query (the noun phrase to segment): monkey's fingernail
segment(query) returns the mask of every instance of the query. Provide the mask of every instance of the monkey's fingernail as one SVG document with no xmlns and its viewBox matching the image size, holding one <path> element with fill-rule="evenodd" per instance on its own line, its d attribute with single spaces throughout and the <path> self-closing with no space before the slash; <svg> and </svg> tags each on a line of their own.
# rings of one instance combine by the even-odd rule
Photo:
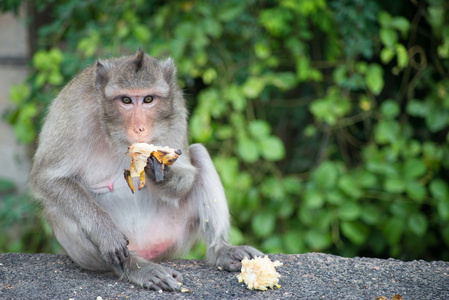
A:
<svg viewBox="0 0 449 300">
<path fill-rule="evenodd" d="M 176 151 L 175 149 L 175 153 L 179 155 L 183 154 L 182 153 L 182 150 L 181 149 L 177 149 Z"/>
</svg>

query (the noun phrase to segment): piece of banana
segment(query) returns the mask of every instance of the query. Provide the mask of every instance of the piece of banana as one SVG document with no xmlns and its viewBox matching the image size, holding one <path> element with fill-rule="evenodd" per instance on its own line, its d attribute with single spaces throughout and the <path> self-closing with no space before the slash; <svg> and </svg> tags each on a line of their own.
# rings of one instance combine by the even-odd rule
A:
<svg viewBox="0 0 449 300">
<path fill-rule="evenodd" d="M 135 192 L 133 181 L 133 177 L 139 177 L 139 190 L 145 186 L 145 173 L 144 171 L 149 158 L 152 159 L 154 172 L 155 172 L 156 182 L 164 181 L 164 167 L 170 165 L 174 164 L 177 159 L 182 153 L 181 149 L 176 150 L 168 147 L 162 147 L 151 144 L 143 143 L 133 143 L 128 149 L 127 155 L 132 158 L 131 165 L 129 170 L 125 170 L 124 175 L 126 182 L 127 180 L 128 185 L 133 193 Z"/>
</svg>

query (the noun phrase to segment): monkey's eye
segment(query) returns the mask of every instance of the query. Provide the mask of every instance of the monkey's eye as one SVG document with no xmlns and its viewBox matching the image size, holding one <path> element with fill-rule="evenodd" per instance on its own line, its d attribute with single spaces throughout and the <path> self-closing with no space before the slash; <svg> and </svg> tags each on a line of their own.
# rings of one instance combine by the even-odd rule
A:
<svg viewBox="0 0 449 300">
<path fill-rule="evenodd" d="M 153 96 L 146 96 L 143 100 L 144 103 L 150 103 L 154 100 Z"/>
<path fill-rule="evenodd" d="M 121 101 L 123 102 L 121 103 L 127 104 L 131 104 L 132 102 L 131 98 L 127 97 L 122 97 Z"/>
</svg>

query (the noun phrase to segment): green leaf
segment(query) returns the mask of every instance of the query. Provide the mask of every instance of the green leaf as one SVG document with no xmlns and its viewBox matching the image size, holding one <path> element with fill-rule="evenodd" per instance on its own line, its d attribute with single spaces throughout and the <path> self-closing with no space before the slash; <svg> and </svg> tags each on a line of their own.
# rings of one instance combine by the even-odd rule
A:
<svg viewBox="0 0 449 300">
<path fill-rule="evenodd" d="M 323 206 L 325 200 L 323 196 L 318 190 L 312 189 L 307 189 L 304 194 L 303 198 L 304 204 L 307 208 L 319 208 Z"/>
<path fill-rule="evenodd" d="M 240 16 L 242 12 L 245 8 L 245 2 L 238 3 L 224 2 L 223 4 L 218 11 L 218 19 L 223 22 L 229 22 Z"/>
<path fill-rule="evenodd" d="M 271 236 L 266 239 L 265 240 L 262 244 L 262 250 L 266 253 L 279 253 L 283 252 L 282 240 L 281 236 L 277 235 L 273 236 Z"/>
<path fill-rule="evenodd" d="M 346 236 L 352 243 L 357 245 L 361 245 L 365 243 L 368 236 L 369 231 L 368 227 L 360 223 L 356 222 L 342 222 L 341 225 L 341 230 L 344 236 Z"/>
<path fill-rule="evenodd" d="M 397 121 L 393 120 L 382 120 L 376 125 L 375 130 L 374 136 L 377 143 L 382 144 L 393 143 L 397 140 L 399 139 L 400 129 L 399 123 Z"/>
<path fill-rule="evenodd" d="M 425 187 L 421 182 L 417 181 L 410 181 L 406 183 L 406 192 L 408 197 L 413 200 L 418 202 L 422 202 L 425 198 L 427 194 L 427 192 Z"/>
<path fill-rule="evenodd" d="M 10 89 L 10 92 L 9 97 L 12 103 L 17 104 L 23 103 L 30 95 L 31 92 L 29 86 L 24 83 L 13 85 L 12 85 Z"/>
<path fill-rule="evenodd" d="M 278 208 L 277 213 L 277 217 L 281 219 L 287 219 L 291 217 L 295 211 L 296 207 L 296 203 L 294 203 L 288 198 L 286 199 L 284 199 L 281 206 Z"/>
<path fill-rule="evenodd" d="M 215 134 L 216 138 L 222 140 L 226 140 L 231 138 L 234 136 L 234 132 L 231 126 L 226 125 L 222 125 L 215 130 Z"/>
<path fill-rule="evenodd" d="M 381 105 L 380 109 L 382 116 L 383 116 L 388 119 L 392 119 L 396 118 L 399 114 L 400 112 L 400 108 L 398 102 L 392 99 L 386 99 Z"/>
<path fill-rule="evenodd" d="M 373 188 L 377 183 L 377 176 L 372 173 L 368 171 L 362 171 L 361 174 L 358 174 L 358 181 L 361 187 L 369 189 L 369 188 Z"/>
<path fill-rule="evenodd" d="M 215 158 L 214 158 L 213 162 L 216 168 L 225 187 L 233 187 L 238 176 L 239 170 L 239 162 L 237 158 L 233 157 L 217 157 Z"/>
<path fill-rule="evenodd" d="M 333 189 L 336 185 L 339 172 L 337 167 L 335 163 L 331 161 L 324 161 L 319 165 L 317 169 L 316 169 L 312 172 L 312 176 L 313 180 L 317 183 L 318 188 L 328 190 Z"/>
<path fill-rule="evenodd" d="M 361 214 L 361 208 L 359 204 L 352 201 L 347 201 L 349 202 L 346 202 L 338 208 L 338 215 L 339 219 L 347 221 L 353 221 L 357 219 L 358 219 Z"/>
<path fill-rule="evenodd" d="M 270 136 L 271 128 L 270 124 L 267 122 L 263 120 L 254 120 L 249 123 L 248 128 L 251 135 L 253 137 L 256 139 L 261 140 L 265 139 Z"/>
<path fill-rule="evenodd" d="M 235 85 L 236 84 L 231 84 L 226 88 L 224 93 L 225 97 L 226 100 L 231 103 L 233 108 L 237 111 L 242 111 L 245 109 L 246 105 L 246 99 L 244 95 L 239 86 Z"/>
<path fill-rule="evenodd" d="M 266 138 L 259 141 L 261 152 L 262 150 L 262 155 L 266 160 L 271 161 L 278 161 L 284 158 L 285 154 L 285 150 L 284 145 L 281 139 L 275 136 L 271 136 Z"/>
<path fill-rule="evenodd" d="M 395 46 L 396 54 L 397 52 L 397 57 L 398 67 L 402 69 L 403 69 L 407 66 L 408 62 L 408 54 L 407 50 L 404 45 L 400 44 L 396 44 Z"/>
<path fill-rule="evenodd" d="M 419 117 L 424 117 L 428 114 L 429 110 L 429 106 L 427 102 L 422 101 L 415 99 L 413 99 L 407 103 L 406 109 L 408 113 L 412 116 Z"/>
<path fill-rule="evenodd" d="M 380 53 L 381 62 L 384 64 L 388 64 L 395 56 L 396 53 L 395 52 L 392 48 L 386 48 L 386 47 L 382 49 Z"/>
<path fill-rule="evenodd" d="M 56 86 L 61 85 L 63 83 L 64 79 L 62 75 L 59 71 L 53 71 L 49 74 L 48 79 L 48 83 Z"/>
<path fill-rule="evenodd" d="M 248 138 L 242 138 L 238 140 L 237 147 L 237 151 L 239 155 L 244 161 L 248 163 L 252 163 L 256 162 L 259 158 L 259 149 L 256 142 Z"/>
<path fill-rule="evenodd" d="M 150 40 L 151 36 L 151 35 L 150 31 L 148 27 L 143 25 L 144 24 L 137 24 L 133 29 L 133 33 L 137 40 L 139 40 L 140 43 L 146 43 Z"/>
<path fill-rule="evenodd" d="M 332 240 L 329 231 L 321 231 L 316 229 L 312 229 L 308 231 L 307 231 L 305 235 L 305 240 L 307 244 L 308 244 L 312 251 L 321 251 L 327 249 L 332 244 Z"/>
<path fill-rule="evenodd" d="M 408 226 L 413 233 L 420 237 L 424 236 L 427 230 L 428 226 L 427 220 L 425 216 L 421 213 L 414 213 L 409 217 L 408 222 Z"/>
<path fill-rule="evenodd" d="M 383 229 L 384 235 L 387 239 L 390 245 L 394 245 L 398 244 L 399 241 L 402 236 L 405 227 L 405 223 L 404 220 L 397 218 L 391 218 L 387 220 L 387 221 L 384 228 Z"/>
<path fill-rule="evenodd" d="M 275 212 L 267 211 L 263 211 L 265 212 L 260 212 L 256 213 L 251 222 L 253 232 L 259 237 L 267 237 L 271 235 L 274 230 L 275 226 L 276 220 L 274 213 Z"/>
<path fill-rule="evenodd" d="M 404 39 L 406 37 L 408 32 L 410 28 L 410 22 L 404 17 L 394 17 L 391 23 L 391 27 L 392 27 L 400 31 Z"/>
<path fill-rule="evenodd" d="M 445 109 L 440 109 L 442 108 L 438 105 L 433 105 L 426 116 L 426 123 L 431 132 L 437 132 L 445 128 L 449 123 L 449 111 Z"/>
<path fill-rule="evenodd" d="M 271 56 L 271 51 L 269 47 L 268 47 L 266 43 L 259 42 L 254 46 L 254 50 L 257 58 L 258 57 L 260 59 L 265 59 Z"/>
<path fill-rule="evenodd" d="M 404 172 L 404 177 L 410 179 L 416 179 L 421 177 L 426 174 L 427 168 L 425 164 L 422 159 L 413 158 L 406 161 L 404 165 L 404 169 L 403 174 Z"/>
<path fill-rule="evenodd" d="M 381 11 L 380 13 L 379 11 L 378 18 L 379 22 L 382 27 L 390 27 L 392 22 L 392 18 L 390 14 L 389 13 L 385 11 Z"/>
<path fill-rule="evenodd" d="M 205 32 L 209 35 L 214 38 L 220 38 L 222 34 L 223 30 L 221 23 L 212 18 L 206 18 L 208 19 L 204 19 L 204 20 L 201 27 L 204 28 Z"/>
<path fill-rule="evenodd" d="M 257 77 L 250 77 L 245 83 L 243 86 L 243 92 L 245 96 L 251 99 L 254 99 L 258 97 L 265 87 L 265 83 L 264 79 Z"/>
<path fill-rule="evenodd" d="M 296 195 L 300 195 L 300 194 L 302 190 L 302 182 L 300 178 L 294 176 L 294 175 L 291 175 L 284 177 L 283 182 L 282 184 L 284 189 L 289 193 Z"/>
<path fill-rule="evenodd" d="M 206 85 L 210 85 L 217 77 L 217 73 L 215 69 L 211 68 L 209 68 L 205 70 L 202 76 L 203 81 Z"/>
<path fill-rule="evenodd" d="M 366 83 L 368 87 L 373 93 L 375 95 L 379 95 L 380 93 L 383 89 L 384 85 L 383 74 L 383 70 L 381 66 L 377 64 L 371 64 L 367 71 L 366 75 Z"/>
<path fill-rule="evenodd" d="M 370 225 L 377 225 L 381 218 L 381 213 L 378 205 L 372 204 L 368 204 L 363 206 L 361 213 L 361 220 Z"/>
<path fill-rule="evenodd" d="M 387 192 L 394 194 L 399 194 L 405 191 L 405 185 L 403 179 L 398 177 L 392 176 L 390 176 L 385 179 L 384 187 Z"/>
<path fill-rule="evenodd" d="M 332 190 L 326 193 L 326 199 L 328 203 L 339 206 L 347 201 L 347 196 L 340 191 L 338 190 Z"/>
<path fill-rule="evenodd" d="M 291 254 L 297 253 L 301 253 L 305 250 L 305 246 L 303 240 L 302 234 L 300 231 L 296 230 L 290 230 L 285 234 L 283 235 L 282 240 L 288 253 L 293 253 Z"/>
<path fill-rule="evenodd" d="M 396 44 L 398 39 L 397 34 L 393 29 L 387 28 L 381 28 L 379 32 L 380 39 L 383 44 L 388 47 L 392 47 Z"/>
<path fill-rule="evenodd" d="M 344 193 L 353 198 L 357 199 L 361 197 L 362 196 L 362 192 L 354 179 L 351 175 L 346 174 L 346 175 L 341 176 L 338 181 L 338 186 Z"/>
<path fill-rule="evenodd" d="M 212 134 L 212 130 L 210 124 L 210 118 L 207 114 L 201 113 L 194 113 L 191 118 L 190 121 L 189 125 L 190 131 L 192 137 L 195 141 L 203 143 L 208 141 L 211 138 Z"/>
<path fill-rule="evenodd" d="M 286 197 L 285 192 L 283 188 L 282 183 L 278 178 L 272 177 L 270 176 L 263 181 L 261 187 L 261 191 L 263 195 L 271 199 L 272 200 L 280 202 L 284 201 Z"/>
<path fill-rule="evenodd" d="M 431 181 L 429 186 L 432 197 L 436 199 L 436 200 L 449 199 L 449 189 L 447 183 L 443 180 L 439 178 L 436 178 Z"/>
</svg>

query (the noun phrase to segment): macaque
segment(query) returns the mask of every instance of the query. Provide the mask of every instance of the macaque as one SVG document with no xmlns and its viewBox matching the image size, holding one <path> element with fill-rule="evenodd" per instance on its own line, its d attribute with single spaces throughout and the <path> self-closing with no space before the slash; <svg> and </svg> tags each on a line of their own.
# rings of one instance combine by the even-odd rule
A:
<svg viewBox="0 0 449 300">
<path fill-rule="evenodd" d="M 176 70 L 172 59 L 160 60 L 153 58 L 139 49 L 136 55 L 97 61 L 69 82 L 52 103 L 42 129 L 29 180 L 31 191 L 41 201 L 45 215 L 52 228 L 57 239 L 73 260 L 83 268 L 91 270 L 112 270 L 122 279 L 153 290 L 180 291 L 182 277 L 179 272 L 162 266 L 158 261 L 179 255 L 189 250 L 197 240 L 202 239 L 207 243 L 207 262 L 228 271 L 239 271 L 243 257 L 250 259 L 263 254 L 250 246 L 231 246 L 228 236 L 230 217 L 223 187 L 210 157 L 205 147 L 199 144 L 188 145 L 187 132 L 187 111 L 181 88 L 177 85 Z M 147 181 L 144 187 L 133 194 L 123 176 L 124 170 L 129 168 L 130 158 L 126 154 L 128 147 L 135 142 L 140 142 L 180 149 L 182 153 L 174 164 L 165 168 L 165 179 L 157 183 L 150 162 L 144 171 Z"/>
</svg>

